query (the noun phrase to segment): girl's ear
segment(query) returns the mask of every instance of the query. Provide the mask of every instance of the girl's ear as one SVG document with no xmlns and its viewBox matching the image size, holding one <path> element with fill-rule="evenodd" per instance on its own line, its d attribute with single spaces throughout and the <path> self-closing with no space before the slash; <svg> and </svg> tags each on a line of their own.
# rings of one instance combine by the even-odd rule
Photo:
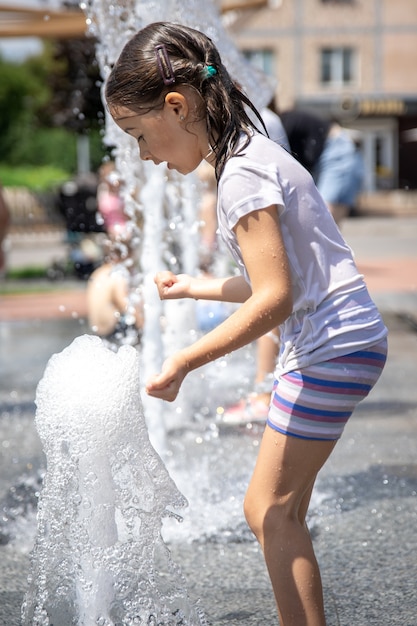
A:
<svg viewBox="0 0 417 626">
<path fill-rule="evenodd" d="M 176 91 L 172 91 L 167 93 L 165 97 L 165 102 L 166 106 L 170 109 L 180 118 L 184 119 L 187 117 L 189 110 L 189 106 L 186 97 L 182 94 Z"/>
</svg>

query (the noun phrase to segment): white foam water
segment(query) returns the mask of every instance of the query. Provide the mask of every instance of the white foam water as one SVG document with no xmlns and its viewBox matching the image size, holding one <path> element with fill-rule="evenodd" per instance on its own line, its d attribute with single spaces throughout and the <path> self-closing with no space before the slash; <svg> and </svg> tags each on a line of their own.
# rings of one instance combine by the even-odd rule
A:
<svg viewBox="0 0 417 626">
<path fill-rule="evenodd" d="M 190 600 L 179 568 L 173 561 L 160 533 L 164 517 L 177 515 L 176 511 L 187 504 L 149 440 L 141 403 L 139 377 L 139 354 L 132 346 L 122 346 L 117 352 L 107 349 L 98 337 L 83 335 L 50 359 L 36 393 L 36 424 L 46 457 L 47 467 L 38 507 L 37 536 L 32 553 L 28 588 L 22 608 L 22 626 L 111 626 L 144 624 L 200 626 L 206 623 L 202 612 Z"/>
</svg>

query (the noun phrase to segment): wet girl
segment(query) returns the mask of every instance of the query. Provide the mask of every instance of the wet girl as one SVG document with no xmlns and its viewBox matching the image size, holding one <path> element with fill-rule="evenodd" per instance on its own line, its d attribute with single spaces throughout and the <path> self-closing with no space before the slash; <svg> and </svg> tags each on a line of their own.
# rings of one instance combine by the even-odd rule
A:
<svg viewBox="0 0 417 626">
<path fill-rule="evenodd" d="M 155 279 L 161 298 L 209 299 L 242 303 L 240 307 L 218 327 L 164 361 L 162 372 L 147 383 L 148 394 L 173 402 L 187 373 L 249 343 L 280 325 L 281 344 L 270 408 L 256 466 L 244 501 L 245 516 L 262 547 L 277 602 L 281 626 L 323 626 L 325 622 L 320 574 L 305 519 L 316 476 L 333 449 L 357 403 L 367 395 L 379 377 L 385 363 L 387 331 L 352 258 L 351 253 L 309 174 L 291 155 L 256 129 L 247 111 L 255 108 L 230 77 L 212 41 L 197 30 L 170 23 L 152 23 L 137 33 L 125 46 L 105 86 L 108 106 L 117 125 L 137 141 L 141 158 L 188 174 L 204 159 L 214 167 L 218 185 L 218 227 L 242 275 L 221 279 L 206 279 L 160 272 Z"/>
</svg>

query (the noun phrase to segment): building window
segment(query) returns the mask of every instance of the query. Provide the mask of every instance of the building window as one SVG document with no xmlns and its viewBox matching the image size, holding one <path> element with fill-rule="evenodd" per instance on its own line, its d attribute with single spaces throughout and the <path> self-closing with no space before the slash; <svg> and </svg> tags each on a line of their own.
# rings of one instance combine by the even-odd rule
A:
<svg viewBox="0 0 417 626">
<path fill-rule="evenodd" d="M 261 50 L 243 50 L 243 54 L 246 59 L 253 65 L 264 73 L 270 76 L 275 76 L 274 67 L 274 55 L 272 51 L 265 49 Z"/>
<path fill-rule="evenodd" d="M 344 85 L 352 83 L 354 78 L 354 50 L 349 47 L 342 47 L 338 48 L 323 48 L 321 51 L 321 83 L 324 85 Z"/>
</svg>

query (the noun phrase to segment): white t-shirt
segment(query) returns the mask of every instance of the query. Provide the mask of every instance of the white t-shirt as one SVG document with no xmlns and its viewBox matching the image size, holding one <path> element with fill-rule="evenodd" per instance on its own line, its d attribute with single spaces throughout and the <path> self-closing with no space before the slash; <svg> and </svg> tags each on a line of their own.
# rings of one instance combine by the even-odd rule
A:
<svg viewBox="0 0 417 626">
<path fill-rule="evenodd" d="M 374 345 L 387 336 L 387 330 L 375 305 L 370 297 L 362 276 L 357 270 L 351 250 L 343 238 L 309 173 L 282 147 L 260 134 L 255 134 L 242 152 L 228 160 L 219 182 L 217 212 L 220 233 L 242 273 L 250 283 L 233 229 L 241 217 L 251 212 L 273 205 L 277 205 L 284 243 L 290 266 L 293 294 L 293 313 L 280 327 L 281 346 L 276 375 L 334 358 Z"/>
</svg>

